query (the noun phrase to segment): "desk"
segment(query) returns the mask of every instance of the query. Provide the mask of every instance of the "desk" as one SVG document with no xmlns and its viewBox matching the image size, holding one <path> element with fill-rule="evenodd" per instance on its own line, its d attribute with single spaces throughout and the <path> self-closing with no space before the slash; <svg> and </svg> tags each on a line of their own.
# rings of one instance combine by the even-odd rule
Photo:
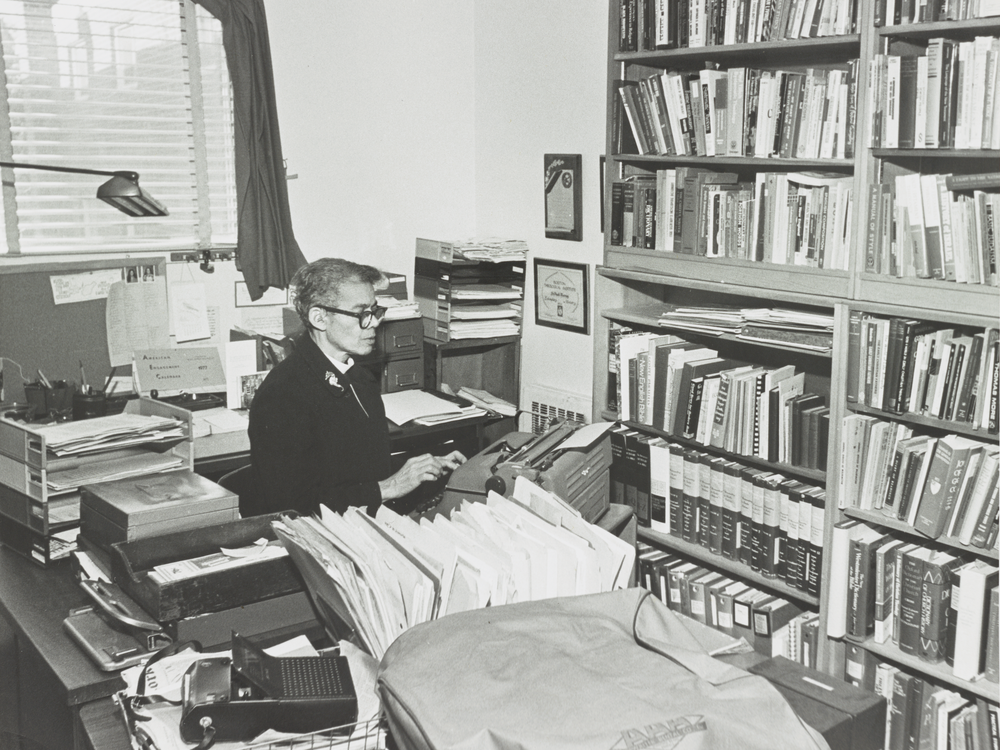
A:
<svg viewBox="0 0 1000 750">
<path fill-rule="evenodd" d="M 48 569 L 42 569 L 10 550 L 0 546 L 0 659 L 4 672 L 0 685 L 0 730 L 23 735 L 52 750 L 80 746 L 81 726 L 78 720 L 79 706 L 108 696 L 124 685 L 117 673 L 100 672 L 62 629 L 62 622 L 70 609 L 87 605 L 90 601 L 73 579 L 69 563 L 61 563 Z"/>
<path fill-rule="evenodd" d="M 454 441 L 456 448 L 468 457 L 477 454 L 486 444 L 486 428 L 502 419 L 491 414 L 430 426 L 409 425 L 401 427 L 389 422 L 390 447 L 394 454 L 414 455 L 433 451 L 434 447 L 448 441 Z M 250 443 L 247 431 L 232 431 L 196 437 L 194 441 L 194 460 L 196 472 L 215 481 L 224 474 L 250 463 Z M 397 469 L 404 461 L 396 459 L 392 468 Z"/>
</svg>

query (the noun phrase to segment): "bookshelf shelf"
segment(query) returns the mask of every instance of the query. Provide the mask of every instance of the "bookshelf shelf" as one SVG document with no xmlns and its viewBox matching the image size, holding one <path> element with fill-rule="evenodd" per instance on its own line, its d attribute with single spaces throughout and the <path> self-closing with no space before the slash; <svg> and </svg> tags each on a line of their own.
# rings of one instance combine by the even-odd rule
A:
<svg viewBox="0 0 1000 750">
<path fill-rule="evenodd" d="M 784 597 L 805 605 L 810 608 L 816 608 L 819 604 L 819 598 L 787 585 L 778 578 L 766 576 L 741 563 L 712 553 L 700 545 L 689 542 L 674 536 L 644 528 L 637 531 L 638 537 L 644 541 L 674 550 L 688 557 L 706 564 L 715 569 L 733 574 L 741 579 L 770 590 Z"/>
<path fill-rule="evenodd" d="M 946 35 L 953 38 L 970 39 L 977 35 L 994 34 L 1000 31 L 1000 21 L 995 17 L 954 21 L 945 21 L 898 25 L 877 27 L 876 32 L 880 37 L 904 37 L 918 39 L 925 39 Z"/>
<path fill-rule="evenodd" d="M 849 288 L 850 278 L 846 272 L 828 271 L 791 265 L 771 264 L 722 258 L 715 259 L 606 245 L 605 250 L 605 266 L 598 271 L 601 275 L 624 283 L 635 282 L 664 286 L 672 285 L 717 294 L 739 295 L 743 297 L 770 300 L 782 303 L 805 305 L 817 308 L 832 307 L 842 292 L 845 296 Z"/>
<path fill-rule="evenodd" d="M 998 552 L 994 549 L 986 549 L 962 544 L 954 537 L 944 536 L 934 539 L 923 536 L 904 521 L 888 517 L 876 511 L 868 511 L 855 508 L 848 508 L 843 511 L 847 516 L 871 524 L 881 526 L 905 534 L 914 540 L 930 546 L 938 545 L 968 555 L 996 561 L 998 560 Z"/>
<path fill-rule="evenodd" d="M 812 170 L 849 171 L 854 169 L 854 161 L 850 159 L 808 159 L 775 157 L 771 158 L 736 156 L 705 156 L 618 154 L 610 158 L 616 162 L 654 167 L 667 164 L 730 167 L 758 171 L 795 171 Z"/>
<path fill-rule="evenodd" d="M 650 51 L 614 53 L 613 58 L 616 62 L 652 64 L 696 63 L 708 60 L 716 61 L 773 59 L 795 58 L 800 59 L 804 53 L 811 59 L 825 54 L 840 58 L 858 55 L 860 47 L 860 34 L 838 36 L 727 45 L 709 45 L 701 47 Z"/>
<path fill-rule="evenodd" d="M 997 288 L 983 285 L 969 285 L 937 280 L 910 278 L 900 279 L 873 274 L 858 274 L 855 287 L 855 298 L 866 302 L 892 306 L 905 306 L 913 311 L 916 317 L 939 319 L 941 315 L 964 316 L 968 319 L 979 318 L 997 309 Z"/>
<path fill-rule="evenodd" d="M 995 703 L 997 701 L 998 685 L 984 680 L 969 681 L 956 678 L 947 664 L 943 663 L 932 663 L 905 653 L 890 643 L 879 644 L 870 639 L 862 641 L 854 641 L 866 650 L 878 656 L 895 663 L 910 672 L 927 675 L 937 682 L 946 684 L 963 692 L 970 693 L 976 696 Z"/>
<path fill-rule="evenodd" d="M 876 148 L 871 150 L 874 157 L 884 159 L 919 159 L 942 160 L 968 160 L 972 161 L 985 160 L 993 160 L 995 165 L 1000 158 L 1000 150 L 988 149 L 972 149 L 939 148 L 905 149 Z"/>
<path fill-rule="evenodd" d="M 992 437 L 983 430 L 974 428 L 971 424 L 940 419 L 912 413 L 898 414 L 877 409 L 860 404 L 852 403 L 847 406 L 850 412 L 872 415 L 884 420 L 920 426 L 941 434 L 950 433 L 962 435 L 979 440 L 988 440 Z"/>
</svg>

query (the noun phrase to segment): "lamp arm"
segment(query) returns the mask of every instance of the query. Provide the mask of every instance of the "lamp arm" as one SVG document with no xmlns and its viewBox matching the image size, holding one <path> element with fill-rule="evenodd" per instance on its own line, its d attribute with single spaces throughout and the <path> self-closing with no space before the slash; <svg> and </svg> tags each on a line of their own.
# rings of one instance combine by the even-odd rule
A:
<svg viewBox="0 0 1000 750">
<path fill-rule="evenodd" d="M 19 168 L 24 168 L 69 173 L 86 174 L 108 176 L 122 176 L 135 182 L 138 178 L 138 174 L 131 171 L 112 171 L 88 169 L 84 168 L 55 166 L 15 162 L 0 161 L 0 167 Z"/>
</svg>

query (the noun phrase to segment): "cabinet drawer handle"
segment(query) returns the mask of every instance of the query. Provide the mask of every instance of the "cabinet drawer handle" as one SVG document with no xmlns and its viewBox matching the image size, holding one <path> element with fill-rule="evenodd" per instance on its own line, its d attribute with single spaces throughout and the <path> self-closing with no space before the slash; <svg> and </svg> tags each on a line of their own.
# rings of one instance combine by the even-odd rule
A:
<svg viewBox="0 0 1000 750">
<path fill-rule="evenodd" d="M 411 347 L 415 345 L 415 338 L 413 334 L 406 334 L 408 335 L 394 336 L 393 338 L 395 348 L 407 347 Z"/>
<path fill-rule="evenodd" d="M 396 386 L 402 386 L 413 385 L 417 383 L 417 376 L 414 372 L 406 375 L 396 375 Z"/>
</svg>

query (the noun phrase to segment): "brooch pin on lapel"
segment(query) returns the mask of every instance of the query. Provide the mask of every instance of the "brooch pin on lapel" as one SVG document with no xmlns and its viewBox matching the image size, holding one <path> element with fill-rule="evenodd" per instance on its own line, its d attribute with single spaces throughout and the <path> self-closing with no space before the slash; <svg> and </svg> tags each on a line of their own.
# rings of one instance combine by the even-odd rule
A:
<svg viewBox="0 0 1000 750">
<path fill-rule="evenodd" d="M 344 392 L 344 388 L 340 383 L 336 373 L 332 371 L 325 371 L 325 377 L 326 381 L 331 387 L 336 388 L 338 392 L 342 393 Z"/>
</svg>

